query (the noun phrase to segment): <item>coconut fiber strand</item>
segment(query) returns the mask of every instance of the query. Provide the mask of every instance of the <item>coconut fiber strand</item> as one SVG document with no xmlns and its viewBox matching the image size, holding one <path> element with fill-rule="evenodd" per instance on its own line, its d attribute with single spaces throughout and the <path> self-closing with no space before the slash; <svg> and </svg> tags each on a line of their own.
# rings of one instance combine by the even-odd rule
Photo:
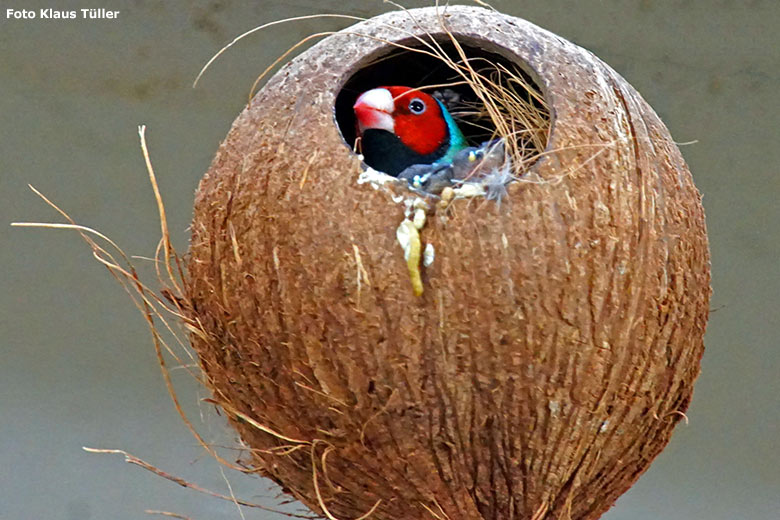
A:
<svg viewBox="0 0 780 520">
<path fill-rule="evenodd" d="M 214 396 L 251 452 L 250 464 L 318 513 L 351 520 L 373 509 L 374 519 L 597 519 L 634 483 L 668 442 L 674 426 L 683 419 L 700 366 L 710 291 L 709 255 L 701 200 L 684 160 L 658 116 L 623 78 L 589 52 L 525 21 L 480 8 L 447 7 L 394 12 L 366 21 L 328 38 L 285 65 L 240 113 L 199 187 L 195 204 L 187 282 L 192 318 L 203 330 L 191 338 Z M 410 35 L 448 37 L 444 27 L 465 45 L 502 56 L 525 70 L 538 84 L 550 108 L 552 124 L 546 153 L 530 170 L 535 182 L 512 182 L 500 206 L 483 198 L 455 200 L 448 210 L 430 214 L 420 236 L 435 247 L 434 263 L 422 270 L 423 295 L 415 296 L 395 233 L 406 209 L 384 190 L 357 183 L 361 163 L 341 134 L 334 115 L 335 98 L 348 78 L 394 48 L 388 42 L 417 45 Z"/>
</svg>

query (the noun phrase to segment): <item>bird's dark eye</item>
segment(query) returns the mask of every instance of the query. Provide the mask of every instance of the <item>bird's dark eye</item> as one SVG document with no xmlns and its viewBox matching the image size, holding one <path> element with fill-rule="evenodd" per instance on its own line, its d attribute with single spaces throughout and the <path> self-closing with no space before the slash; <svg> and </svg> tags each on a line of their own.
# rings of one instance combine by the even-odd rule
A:
<svg viewBox="0 0 780 520">
<path fill-rule="evenodd" d="M 409 110 L 414 114 L 418 115 L 423 113 L 426 109 L 426 105 L 420 98 L 415 98 L 410 101 L 409 106 Z"/>
</svg>

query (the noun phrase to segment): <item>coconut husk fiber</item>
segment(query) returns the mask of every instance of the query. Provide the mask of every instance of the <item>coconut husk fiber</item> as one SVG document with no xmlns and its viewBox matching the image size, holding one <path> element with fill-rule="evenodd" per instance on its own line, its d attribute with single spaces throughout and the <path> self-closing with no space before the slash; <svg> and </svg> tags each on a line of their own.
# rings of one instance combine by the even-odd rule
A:
<svg viewBox="0 0 780 520">
<path fill-rule="evenodd" d="M 281 68 L 237 118 L 199 187 L 196 197 L 186 289 L 192 320 L 201 330 L 191 337 L 214 397 L 251 451 L 251 464 L 317 513 L 351 520 L 369 512 L 374 519 L 598 519 L 637 479 L 668 442 L 674 426 L 683 419 L 700 366 L 710 291 L 709 256 L 701 199 L 682 156 L 659 117 L 623 78 L 586 50 L 525 21 L 482 8 L 453 6 L 392 12 L 354 26 L 321 42 Z M 429 213 L 421 238 L 435 247 L 434 262 L 420 271 L 424 292 L 416 297 L 395 231 L 407 211 L 387 191 L 356 183 L 362 164 L 338 127 L 333 106 L 346 80 L 393 49 L 392 42 L 415 45 L 412 35 L 449 39 L 448 31 L 464 45 L 503 57 L 527 72 L 539 86 L 551 111 L 552 123 L 546 151 L 527 174 L 536 182 L 512 182 L 501 205 L 478 198 L 453 200 L 448 209 Z"/>
</svg>

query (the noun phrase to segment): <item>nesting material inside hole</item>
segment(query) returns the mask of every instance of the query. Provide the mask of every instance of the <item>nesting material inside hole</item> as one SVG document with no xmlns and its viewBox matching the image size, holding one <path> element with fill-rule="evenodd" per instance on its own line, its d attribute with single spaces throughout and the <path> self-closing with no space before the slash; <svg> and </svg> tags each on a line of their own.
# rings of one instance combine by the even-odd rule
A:
<svg viewBox="0 0 780 520">
<path fill-rule="evenodd" d="M 422 158 L 419 164 L 410 161 L 394 171 L 381 168 L 387 161 L 377 159 L 376 152 L 369 149 L 363 158 L 366 165 L 406 181 L 411 189 L 425 195 L 440 197 L 445 189 L 450 188 L 501 201 L 507 184 L 524 175 L 546 148 L 550 125 L 549 111 L 539 88 L 519 66 L 500 54 L 482 49 L 477 41 L 459 41 L 456 47 L 448 35 L 437 36 L 439 56 L 392 47 L 383 54 L 374 57 L 347 80 L 336 100 L 336 120 L 347 145 L 360 152 L 367 133 L 361 134 L 353 107 L 363 93 L 379 87 L 403 86 L 415 89 L 408 97 L 418 91 L 432 95 L 450 115 L 463 137 L 462 141 L 450 138 L 449 143 L 443 141 L 441 151 L 451 144 L 458 148 L 444 158 Z M 417 41 L 403 44 L 430 52 Z M 403 99 L 404 109 L 409 100 L 396 95 L 396 99 Z M 402 139 L 387 133 L 389 139 Z M 466 187 L 466 183 L 479 185 Z"/>
</svg>

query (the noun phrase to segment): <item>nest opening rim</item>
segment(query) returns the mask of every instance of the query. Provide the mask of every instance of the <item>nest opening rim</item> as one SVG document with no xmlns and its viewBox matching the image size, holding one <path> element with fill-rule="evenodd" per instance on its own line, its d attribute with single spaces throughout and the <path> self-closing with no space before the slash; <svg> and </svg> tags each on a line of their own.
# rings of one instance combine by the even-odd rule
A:
<svg viewBox="0 0 780 520">
<path fill-rule="evenodd" d="M 446 86 L 472 102 L 479 103 L 474 83 L 466 80 L 447 65 L 444 58 L 425 54 L 428 50 L 419 38 L 410 37 L 389 42 L 359 60 L 345 76 L 336 89 L 333 110 L 333 120 L 344 145 L 352 151 L 356 150 L 355 116 L 352 107 L 360 94 L 371 88 L 387 85 L 403 85 L 428 91 L 429 85 L 437 86 L 458 81 L 460 85 Z M 507 83 L 506 74 L 501 79 L 501 85 L 521 95 L 525 94 L 543 119 L 542 123 L 532 130 L 543 132 L 545 136 L 542 146 L 535 146 L 516 174 L 531 172 L 549 151 L 555 122 L 550 98 L 544 84 L 530 65 L 518 54 L 488 39 L 448 31 L 444 28 L 441 32 L 427 33 L 423 36 L 426 42 L 433 41 L 444 50 L 446 56 L 458 63 L 462 63 L 453 39 L 480 73 L 488 66 L 495 67 L 499 66 L 517 73 L 521 80 L 525 92 L 521 92 Z M 489 133 L 476 129 L 474 123 L 453 115 L 470 145 L 478 145 L 490 139 Z M 497 135 L 495 124 L 486 115 L 475 122 L 488 125 L 494 136 Z M 541 98 L 542 104 L 534 102 L 533 97 Z M 483 95 L 495 95 L 483 90 Z"/>
</svg>

